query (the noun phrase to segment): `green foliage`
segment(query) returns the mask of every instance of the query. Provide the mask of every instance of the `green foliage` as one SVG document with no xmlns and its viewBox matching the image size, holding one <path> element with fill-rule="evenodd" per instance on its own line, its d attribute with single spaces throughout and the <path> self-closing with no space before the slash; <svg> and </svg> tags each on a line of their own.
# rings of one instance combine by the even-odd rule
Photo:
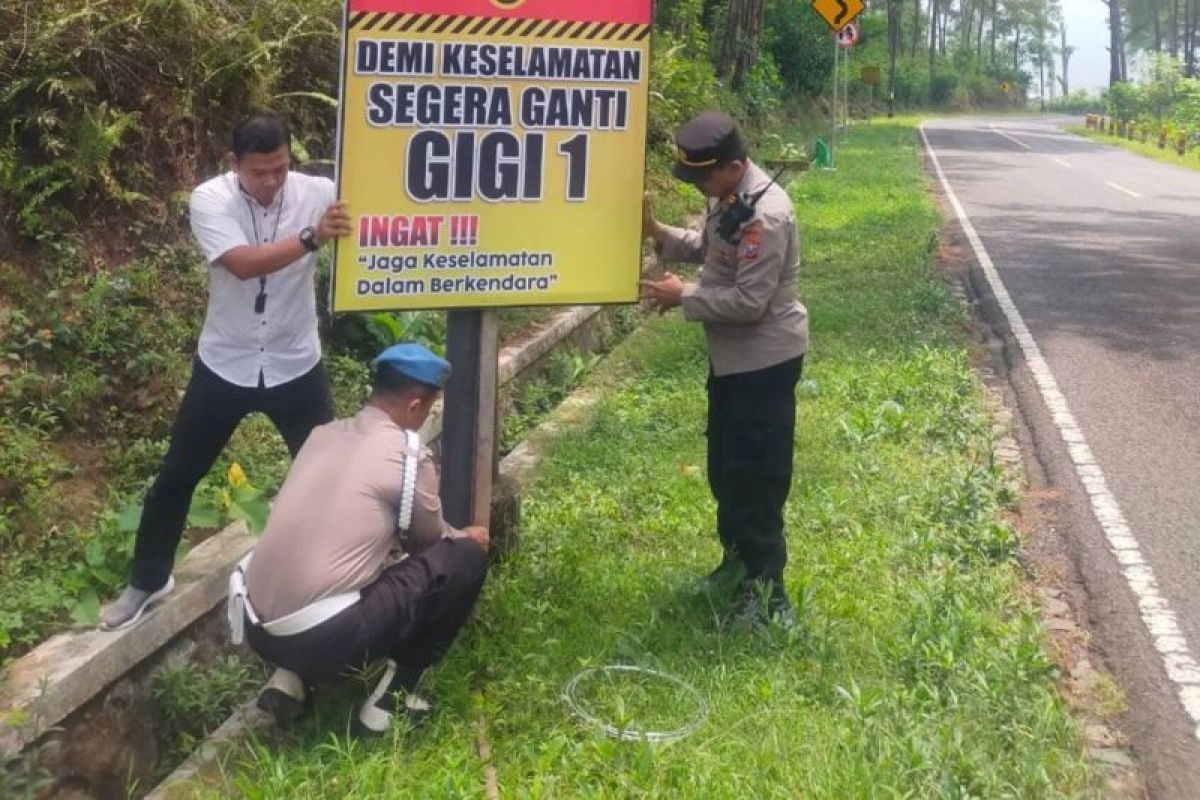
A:
<svg viewBox="0 0 1200 800">
<path fill-rule="evenodd" d="M 681 38 L 669 31 L 654 37 L 650 71 L 650 117 L 647 137 L 651 144 L 671 141 L 675 129 L 690 116 L 700 110 L 717 106 L 720 92 L 713 65 L 701 55 L 707 50 L 707 39 L 703 29 L 696 27 L 690 29 L 687 38 Z"/>
<path fill-rule="evenodd" d="M 1091 94 L 1086 90 L 1077 90 L 1067 97 L 1063 98 L 1057 98 L 1047 103 L 1047 109 L 1053 112 L 1073 114 L 1075 115 L 1093 113 L 1101 113 L 1105 110 L 1101 99 Z"/>
<path fill-rule="evenodd" d="M 188 182 L 195 173 L 194 154 L 206 165 L 215 165 L 234 117 L 252 105 L 273 101 L 291 114 L 302 145 L 324 143 L 323 153 L 330 152 L 333 110 L 311 98 L 335 93 L 339 4 L 326 0 L 292 0 L 287 4 L 185 0 L 52 0 L 32 6 L 11 4 L 0 15 L 0 103 L 7 111 L 0 133 L 0 216 L 31 238 L 69 230 L 77 220 L 72 211 L 115 206 L 123 215 L 164 222 L 166 207 L 149 196 L 160 196 L 159 181 Z"/>
<path fill-rule="evenodd" d="M 1136 85 L 1126 82 L 1118 82 L 1109 87 L 1104 94 L 1105 105 L 1109 115 L 1123 120 L 1134 119 L 1138 117 L 1144 108 L 1144 103 Z"/>
<path fill-rule="evenodd" d="M 829 91 L 833 55 L 828 28 L 820 17 L 799 0 L 767 0 L 764 16 L 765 48 L 777 69 L 781 81 L 788 92 L 818 95 Z"/>
<path fill-rule="evenodd" d="M 510 452 L 537 422 L 560 403 L 569 393 L 577 387 L 600 360 L 601 354 L 586 355 L 578 352 L 559 351 L 550 357 L 550 362 L 537 377 L 523 381 L 513 392 L 509 408 L 502 418 L 499 445 L 500 457 Z"/>
<path fill-rule="evenodd" d="M 1190 131 L 1200 127 L 1200 78 L 1183 78 L 1183 66 L 1179 60 L 1159 53 L 1153 56 L 1143 78 L 1139 83 L 1123 82 L 1115 84 L 1103 93 L 1104 112 L 1115 119 L 1153 125 L 1156 131 L 1162 127 Z"/>
<path fill-rule="evenodd" d="M 250 664 L 236 655 L 228 655 L 207 664 L 192 660 L 167 661 L 152 673 L 149 686 L 152 703 L 152 729 L 159 747 L 159 769 L 155 777 L 161 778 L 190 753 L 205 736 L 223 722 L 227 716 L 264 678 L 262 666 Z"/>
</svg>

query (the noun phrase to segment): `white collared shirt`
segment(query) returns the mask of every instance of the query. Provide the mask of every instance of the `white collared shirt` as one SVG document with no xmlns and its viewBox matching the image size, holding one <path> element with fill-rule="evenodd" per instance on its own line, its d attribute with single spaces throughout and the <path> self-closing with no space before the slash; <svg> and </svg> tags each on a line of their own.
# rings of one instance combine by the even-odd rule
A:
<svg viewBox="0 0 1200 800">
<path fill-rule="evenodd" d="M 261 374 L 264 386 L 271 387 L 296 379 L 312 369 L 320 359 L 314 280 L 317 258 L 312 252 L 264 278 L 266 301 L 263 313 L 254 312 L 260 290 L 260 278 L 242 280 L 216 262 L 225 254 L 238 246 L 259 245 L 296 237 L 303 228 L 316 225 L 337 194 L 331 180 L 292 171 L 270 206 L 264 207 L 241 189 L 235 173 L 229 172 L 201 184 L 191 193 L 190 218 L 192 231 L 209 264 L 209 301 L 197 351 L 204 364 L 224 380 L 242 387 L 258 387 Z"/>
</svg>

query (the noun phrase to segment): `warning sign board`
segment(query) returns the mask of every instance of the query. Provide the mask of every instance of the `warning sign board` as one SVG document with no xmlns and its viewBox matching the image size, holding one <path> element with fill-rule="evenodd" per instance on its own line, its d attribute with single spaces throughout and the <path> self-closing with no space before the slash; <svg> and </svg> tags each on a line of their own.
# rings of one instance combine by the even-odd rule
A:
<svg viewBox="0 0 1200 800">
<path fill-rule="evenodd" d="M 862 0 L 813 0 L 811 6 L 826 22 L 835 33 L 841 31 L 843 27 L 852 22 L 865 7 Z"/>
<path fill-rule="evenodd" d="M 337 243 L 332 284 L 333 311 L 631 302 L 638 297 L 649 58 L 651 0 L 348 0 L 344 20 L 337 178 L 339 195 L 348 203 L 355 233 Z"/>
</svg>

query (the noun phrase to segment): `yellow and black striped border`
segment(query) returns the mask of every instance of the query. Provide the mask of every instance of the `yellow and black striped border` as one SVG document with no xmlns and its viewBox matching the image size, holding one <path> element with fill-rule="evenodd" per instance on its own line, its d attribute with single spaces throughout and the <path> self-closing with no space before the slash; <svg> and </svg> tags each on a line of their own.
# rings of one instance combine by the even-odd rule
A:
<svg viewBox="0 0 1200 800">
<path fill-rule="evenodd" d="M 650 25 L 609 22 L 516 19 L 390 12 L 357 12 L 348 19 L 348 30 L 363 33 L 400 33 L 434 35 L 501 36 L 506 37 L 568 39 L 587 41 L 643 41 L 650 33 Z"/>
</svg>

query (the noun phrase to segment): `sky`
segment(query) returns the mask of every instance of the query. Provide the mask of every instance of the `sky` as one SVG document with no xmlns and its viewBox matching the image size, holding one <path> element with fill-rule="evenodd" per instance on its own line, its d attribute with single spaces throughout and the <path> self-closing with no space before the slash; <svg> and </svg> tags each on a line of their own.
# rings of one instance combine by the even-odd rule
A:
<svg viewBox="0 0 1200 800">
<path fill-rule="evenodd" d="M 1107 87 L 1109 74 L 1107 7 L 1102 0 L 1060 0 L 1066 25 L 1068 45 L 1075 48 L 1069 62 L 1069 85 L 1072 91 L 1085 88 L 1094 96 L 1099 88 Z"/>
</svg>

